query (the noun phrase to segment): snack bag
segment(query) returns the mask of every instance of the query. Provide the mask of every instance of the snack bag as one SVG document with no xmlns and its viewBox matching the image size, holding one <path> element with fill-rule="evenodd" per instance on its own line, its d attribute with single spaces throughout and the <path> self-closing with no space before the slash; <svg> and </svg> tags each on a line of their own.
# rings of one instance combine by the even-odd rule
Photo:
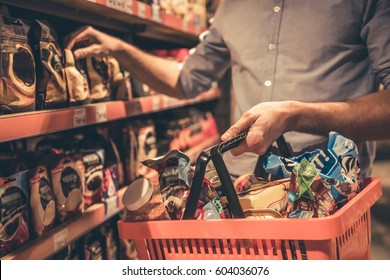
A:
<svg viewBox="0 0 390 280">
<path fill-rule="evenodd" d="M 86 151 L 82 153 L 82 158 L 84 166 L 85 174 L 85 189 L 83 190 L 84 204 L 86 208 L 90 206 L 95 203 L 101 202 L 102 198 L 102 194 L 104 187 L 104 176 L 103 172 L 104 166 L 104 150 L 100 150 L 92 151 Z"/>
<path fill-rule="evenodd" d="M 264 162 L 264 169 L 269 173 L 275 176 L 289 178 L 294 167 L 298 163 L 304 158 L 314 165 L 320 176 L 325 180 L 324 182 L 332 187 L 332 194 L 336 201 L 339 207 L 345 204 L 348 200 L 356 195 L 363 187 L 363 183 L 360 172 L 360 168 L 357 148 L 354 142 L 342 136 L 336 132 L 331 132 L 329 135 L 328 150 L 322 150 L 318 149 L 312 152 L 305 153 L 298 157 L 286 158 L 270 154 L 266 155 Z"/>
<path fill-rule="evenodd" d="M 1 177 L 0 180 L 0 253 L 1 258 L 8 253 L 18 248 L 29 240 L 30 235 L 29 232 L 29 197 L 27 171 L 23 171 L 8 177 Z"/>
<path fill-rule="evenodd" d="M 85 176 L 84 165 L 81 157 L 74 155 L 76 156 L 59 156 L 52 160 L 50 171 L 54 193 L 56 198 L 56 203 L 57 215 L 60 222 L 62 222 L 82 212 L 83 208 L 83 191 L 85 188 Z"/>
<path fill-rule="evenodd" d="M 243 210 L 252 210 L 271 209 L 276 211 L 282 213 L 286 211 L 288 196 L 288 191 L 290 183 L 288 179 L 283 179 L 269 182 L 259 177 L 257 177 L 253 174 L 247 174 L 241 176 L 236 180 L 234 184 L 238 197 L 241 206 Z"/>
<path fill-rule="evenodd" d="M 5 114 L 22 112 L 35 110 L 35 103 L 36 81 L 34 57 L 31 48 L 28 43 L 28 38 L 29 26 L 24 21 L 4 15 L 0 15 L 0 47 L 1 51 L 0 58 L 1 62 L 0 73 L 0 114 Z"/>
<path fill-rule="evenodd" d="M 88 73 L 89 81 L 90 93 L 92 102 L 104 102 L 110 100 L 110 88 L 108 72 L 108 65 L 107 58 L 99 58 L 91 57 L 86 59 L 86 65 Z"/>
<path fill-rule="evenodd" d="M 82 105 L 86 104 L 91 103 L 90 89 L 89 86 L 86 67 L 86 63 L 85 59 L 75 61 L 72 51 L 68 49 L 64 49 L 65 61 L 65 69 L 68 91 L 69 91 L 70 105 Z"/>
<path fill-rule="evenodd" d="M 289 193 L 289 200 L 287 212 L 289 218 L 308 218 L 327 217 L 337 211 L 337 207 L 335 199 L 333 198 L 330 186 L 324 183 L 324 179 L 321 178 L 314 164 L 310 163 L 307 159 L 303 158 L 301 162 L 294 167 L 291 179 L 291 185 Z"/>
<path fill-rule="evenodd" d="M 144 161 L 142 163 L 146 166 L 155 170 L 159 173 L 159 181 L 162 197 L 167 210 L 170 216 L 170 218 L 176 220 L 181 219 L 185 209 L 188 192 L 192 182 L 192 177 L 190 165 L 190 159 L 184 154 L 179 151 L 175 150 L 169 152 L 164 156 Z"/>
<path fill-rule="evenodd" d="M 119 63 L 116 59 L 112 57 L 107 57 L 108 69 L 108 73 L 109 81 L 111 89 L 112 100 L 120 100 L 127 101 L 132 99 L 132 89 L 130 76 L 129 72 L 122 69 Z"/>
<path fill-rule="evenodd" d="M 37 166 L 33 175 L 30 179 L 30 187 L 31 195 L 30 200 L 32 219 L 33 228 L 36 235 L 39 236 L 51 229 L 54 224 L 55 219 L 56 215 L 56 210 L 55 199 L 50 178 L 49 173 L 45 165 L 42 164 Z"/>
<path fill-rule="evenodd" d="M 68 103 L 68 98 L 64 65 L 63 54 L 58 42 L 57 36 L 53 28 L 45 21 L 33 21 L 30 33 L 30 39 L 33 49 L 36 67 L 37 84 L 36 87 L 36 108 L 39 110 L 65 107 Z"/>
</svg>

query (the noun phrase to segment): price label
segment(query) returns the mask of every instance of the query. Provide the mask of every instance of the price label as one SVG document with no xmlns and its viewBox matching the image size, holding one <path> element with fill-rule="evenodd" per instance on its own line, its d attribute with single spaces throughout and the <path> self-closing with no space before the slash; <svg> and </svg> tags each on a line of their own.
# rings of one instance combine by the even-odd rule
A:
<svg viewBox="0 0 390 280">
<path fill-rule="evenodd" d="M 159 22 L 161 21 L 160 12 L 160 6 L 156 4 L 152 4 L 152 20 L 157 21 L 155 22 Z"/>
<path fill-rule="evenodd" d="M 129 14 L 134 14 L 133 5 L 133 1 L 125 1 L 124 3 L 124 7 L 123 7 L 125 12 Z"/>
<path fill-rule="evenodd" d="M 53 236 L 53 245 L 54 251 L 56 251 L 60 249 L 65 247 L 68 243 L 68 228 L 66 228 L 57 233 Z"/>
<path fill-rule="evenodd" d="M 105 200 L 105 212 L 106 216 L 110 216 L 115 214 L 119 211 L 118 208 L 118 197 L 116 196 L 112 196 L 114 197 L 110 197 L 106 199 Z"/>
<path fill-rule="evenodd" d="M 81 108 L 79 109 L 75 109 L 74 112 L 74 119 L 73 117 L 74 123 L 74 127 L 86 126 L 86 110 L 85 108 Z"/>
<path fill-rule="evenodd" d="M 152 109 L 153 111 L 157 111 L 162 109 L 160 105 L 160 100 L 161 100 L 163 99 L 159 96 L 155 96 L 155 98 L 152 98 Z"/>
<path fill-rule="evenodd" d="M 138 16 L 142 18 L 146 18 L 146 4 L 142 2 L 138 2 Z"/>
<path fill-rule="evenodd" d="M 100 104 L 96 106 L 96 121 L 97 123 L 102 122 L 106 122 L 107 120 L 107 109 L 106 104 Z"/>
<path fill-rule="evenodd" d="M 109 9 L 110 8 L 118 10 L 122 10 L 123 9 L 125 0 L 107 0 L 106 5 Z"/>
</svg>

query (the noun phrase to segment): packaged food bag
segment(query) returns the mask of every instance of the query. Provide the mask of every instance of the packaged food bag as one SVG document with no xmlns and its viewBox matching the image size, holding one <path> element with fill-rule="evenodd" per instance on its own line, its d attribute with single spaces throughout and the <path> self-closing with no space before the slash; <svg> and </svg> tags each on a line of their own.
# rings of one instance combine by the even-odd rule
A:
<svg viewBox="0 0 390 280">
<path fill-rule="evenodd" d="M 54 193 L 56 198 L 56 204 L 57 216 L 60 222 L 62 222 L 82 212 L 83 208 L 83 191 L 85 188 L 85 176 L 84 165 L 81 156 L 75 155 L 73 156 L 59 156 L 52 159 L 50 171 Z"/>
<path fill-rule="evenodd" d="M 36 67 L 36 75 L 37 79 L 36 90 L 36 108 L 39 110 L 66 107 L 68 104 L 68 97 L 65 73 L 63 52 L 58 43 L 58 39 L 56 33 L 53 28 L 47 21 L 32 21 L 32 25 L 29 36 L 34 55 Z"/>
<path fill-rule="evenodd" d="M 0 114 L 5 114 L 22 112 L 35 110 L 35 100 L 36 84 L 35 63 L 33 54 L 30 46 L 28 42 L 28 37 L 29 27 L 26 22 L 6 15 L 0 15 L 0 46 L 1 52 L 0 57 L 1 61 L 0 74 Z"/>
<path fill-rule="evenodd" d="M 90 57 L 86 59 L 86 65 L 88 73 L 90 93 L 91 98 L 93 102 L 104 102 L 110 100 L 110 88 L 108 72 L 108 63 L 106 57 L 100 58 L 94 57 Z"/>
<path fill-rule="evenodd" d="M 85 209 L 95 203 L 102 202 L 102 194 L 104 187 L 104 175 L 103 171 L 104 167 L 104 150 L 101 149 L 99 150 L 84 151 L 82 154 L 82 159 L 84 164 L 85 180 L 85 187 L 83 191 L 84 203 Z"/>
<path fill-rule="evenodd" d="M 27 171 L 23 171 L 8 177 L 1 177 L 0 180 L 0 253 L 1 258 L 8 253 L 18 248 L 29 240 L 30 235 L 29 232 L 29 221 L 30 217 L 29 208 L 29 195 Z"/>
<path fill-rule="evenodd" d="M 271 153 L 267 155 L 264 160 L 264 169 L 269 173 L 275 176 L 289 178 L 295 166 L 305 158 L 308 162 L 312 163 L 321 178 L 324 179 L 324 183 L 330 185 L 332 194 L 337 203 L 338 207 L 340 207 L 357 194 L 363 187 L 363 181 L 361 177 L 358 151 L 356 145 L 353 141 L 342 136 L 336 132 L 330 132 L 328 146 L 328 150 L 322 150 L 318 149 L 312 152 L 307 152 L 297 157 L 288 158 L 277 156 Z"/>
<path fill-rule="evenodd" d="M 65 61 L 65 69 L 67 84 L 69 95 L 70 101 L 70 105 L 82 105 L 86 104 L 91 103 L 91 98 L 89 85 L 88 80 L 86 64 L 86 60 L 84 59 L 79 60 L 75 61 L 72 51 L 68 49 L 64 49 Z"/>
<path fill-rule="evenodd" d="M 56 211 L 55 198 L 52 187 L 51 181 L 48 170 L 44 164 L 39 164 L 35 169 L 34 173 L 30 179 L 30 191 L 31 193 L 30 200 L 32 219 L 32 224 L 35 235 L 39 236 L 51 229 L 53 227 L 56 215 Z"/>
</svg>

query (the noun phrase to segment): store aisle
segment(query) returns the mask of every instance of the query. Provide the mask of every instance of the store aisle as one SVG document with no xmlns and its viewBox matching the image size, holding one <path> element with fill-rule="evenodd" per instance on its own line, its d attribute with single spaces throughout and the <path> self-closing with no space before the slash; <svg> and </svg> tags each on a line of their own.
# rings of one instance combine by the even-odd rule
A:
<svg viewBox="0 0 390 280">
<path fill-rule="evenodd" d="M 373 177 L 377 177 L 381 179 L 382 188 L 383 194 L 379 201 L 371 208 L 371 230 L 372 238 L 371 255 L 372 259 L 377 260 L 390 260 L 390 160 L 378 160 L 374 165 L 373 173 Z"/>
</svg>

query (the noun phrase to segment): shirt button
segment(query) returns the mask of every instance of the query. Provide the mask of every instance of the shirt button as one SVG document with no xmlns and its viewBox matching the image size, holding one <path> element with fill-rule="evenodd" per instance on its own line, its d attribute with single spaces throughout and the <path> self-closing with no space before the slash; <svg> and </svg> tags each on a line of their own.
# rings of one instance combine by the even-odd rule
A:
<svg viewBox="0 0 390 280">
<path fill-rule="evenodd" d="M 264 85 L 268 87 L 272 85 L 272 82 L 270 80 L 266 80 L 264 83 Z"/>
<path fill-rule="evenodd" d="M 280 12 L 281 9 L 280 6 L 274 6 L 274 12 L 276 13 Z"/>
<path fill-rule="evenodd" d="M 268 45 L 268 49 L 271 50 L 275 49 L 276 45 L 271 43 L 271 44 Z"/>
</svg>

